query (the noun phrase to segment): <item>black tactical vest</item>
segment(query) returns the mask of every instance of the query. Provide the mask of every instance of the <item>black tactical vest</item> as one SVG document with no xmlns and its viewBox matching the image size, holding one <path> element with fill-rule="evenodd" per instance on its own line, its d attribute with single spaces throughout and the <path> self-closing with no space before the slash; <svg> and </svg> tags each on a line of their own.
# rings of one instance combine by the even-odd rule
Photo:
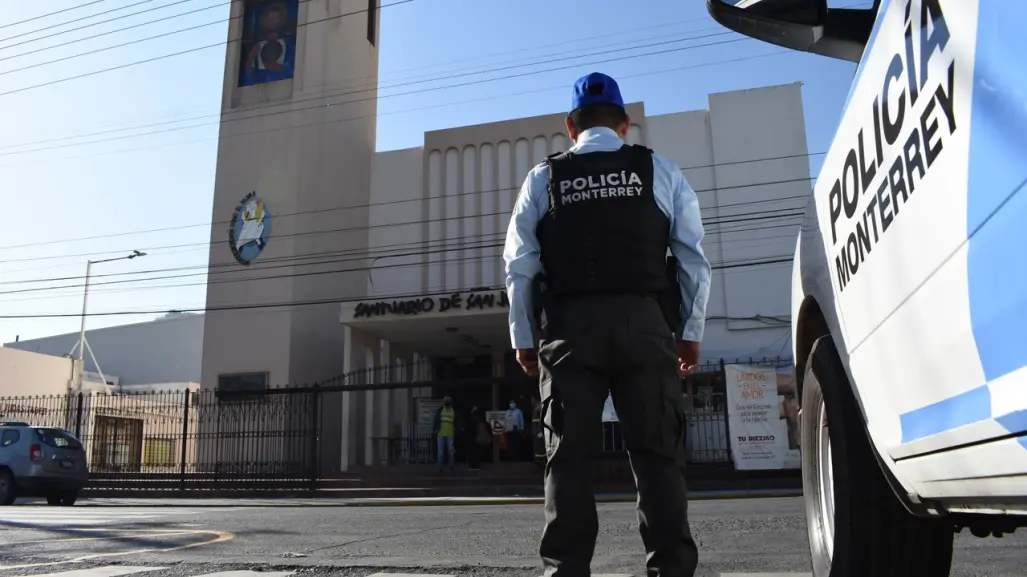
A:
<svg viewBox="0 0 1027 577">
<path fill-rule="evenodd" d="M 549 209 L 537 226 L 541 260 L 546 272 L 547 290 L 554 296 L 587 293 L 661 293 L 671 288 L 666 269 L 670 221 L 655 201 L 652 151 L 645 147 L 625 145 L 617 151 L 577 154 L 570 152 L 555 154 L 547 158 L 549 169 Z"/>
</svg>

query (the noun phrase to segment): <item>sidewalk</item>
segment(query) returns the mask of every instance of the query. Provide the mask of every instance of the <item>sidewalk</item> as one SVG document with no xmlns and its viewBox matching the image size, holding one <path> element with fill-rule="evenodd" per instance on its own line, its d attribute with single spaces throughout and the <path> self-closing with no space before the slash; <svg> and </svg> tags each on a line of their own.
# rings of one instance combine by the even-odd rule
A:
<svg viewBox="0 0 1027 577">
<path fill-rule="evenodd" d="M 348 502 L 389 502 L 437 500 L 480 500 L 541 499 L 543 492 L 541 471 L 527 469 L 528 474 L 500 475 L 501 471 L 478 473 L 430 474 L 415 470 L 410 475 L 397 471 L 352 471 L 351 477 L 312 481 L 276 479 L 214 479 L 201 477 L 125 478 L 94 479 L 81 495 L 82 499 L 129 499 L 135 502 L 174 499 L 223 499 L 234 500 L 257 499 L 315 499 L 321 502 L 331 499 Z M 738 471 L 722 470 L 691 470 L 687 476 L 688 490 L 699 498 L 732 498 L 736 495 L 796 494 L 802 490 L 801 476 L 798 470 Z M 596 480 L 595 491 L 601 495 L 634 495 L 634 482 L 626 472 L 623 476 Z"/>
<path fill-rule="evenodd" d="M 381 498 L 352 498 L 339 495 L 330 490 L 318 492 L 316 497 L 283 496 L 262 498 L 242 497 L 236 498 L 214 497 L 135 497 L 117 498 L 87 497 L 80 500 L 76 506 L 89 507 L 209 507 L 219 508 L 230 507 L 250 508 L 257 507 L 385 507 L 430 506 L 540 505 L 544 502 L 542 496 L 468 497 L 403 497 Z M 789 489 L 768 489 L 762 490 L 696 491 L 688 493 L 690 501 L 796 497 L 802 495 L 801 490 Z M 632 493 L 609 493 L 597 495 L 598 503 L 634 503 L 637 497 Z"/>
</svg>

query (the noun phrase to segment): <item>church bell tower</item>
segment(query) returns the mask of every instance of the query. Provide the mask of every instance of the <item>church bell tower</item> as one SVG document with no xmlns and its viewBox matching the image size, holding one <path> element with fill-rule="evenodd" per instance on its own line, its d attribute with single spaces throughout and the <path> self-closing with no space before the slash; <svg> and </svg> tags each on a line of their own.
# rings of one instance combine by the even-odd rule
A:
<svg viewBox="0 0 1027 577">
<path fill-rule="evenodd" d="M 226 58 L 210 243 L 202 374 L 202 388 L 245 389 L 307 383 L 339 375 L 343 369 L 343 330 L 339 322 L 339 300 L 363 296 L 367 289 L 365 267 L 371 163 L 375 149 L 378 69 L 379 0 L 238 0 L 232 3 Z"/>
</svg>

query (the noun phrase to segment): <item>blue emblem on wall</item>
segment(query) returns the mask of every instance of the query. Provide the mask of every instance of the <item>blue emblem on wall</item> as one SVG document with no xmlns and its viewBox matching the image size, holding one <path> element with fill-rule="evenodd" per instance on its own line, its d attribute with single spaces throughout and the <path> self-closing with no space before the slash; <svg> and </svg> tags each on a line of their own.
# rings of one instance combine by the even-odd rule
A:
<svg viewBox="0 0 1027 577">
<path fill-rule="evenodd" d="M 266 245 L 270 232 L 270 215 L 263 200 L 257 197 L 255 192 L 251 192 L 242 199 L 233 214 L 229 231 L 229 238 L 230 248 L 235 258 L 240 264 L 248 265 L 259 256 Z"/>
</svg>

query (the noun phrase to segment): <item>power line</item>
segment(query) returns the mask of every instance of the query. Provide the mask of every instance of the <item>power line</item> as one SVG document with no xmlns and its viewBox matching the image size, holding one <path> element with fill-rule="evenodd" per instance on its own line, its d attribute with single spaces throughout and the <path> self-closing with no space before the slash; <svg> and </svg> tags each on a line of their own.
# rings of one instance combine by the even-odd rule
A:
<svg viewBox="0 0 1027 577">
<path fill-rule="evenodd" d="M 243 272 L 243 270 L 202 272 L 145 278 L 95 282 L 90 284 L 89 288 L 157 281 L 184 279 L 188 277 L 208 276 L 206 281 L 187 282 L 182 284 L 139 286 L 123 289 L 133 291 L 190 287 L 217 284 L 271 280 L 309 276 L 317 276 L 362 271 L 366 271 L 369 276 L 375 271 L 385 268 L 395 268 L 394 265 L 374 265 L 376 261 L 384 259 L 401 258 L 467 251 L 484 251 L 503 247 L 504 242 L 483 243 L 484 239 L 478 244 L 438 246 L 424 250 L 399 253 L 375 254 L 360 254 L 338 255 L 349 258 L 339 258 L 310 262 L 273 265 L 253 269 L 253 272 L 284 269 L 294 270 L 298 267 L 309 267 L 333 265 L 371 260 L 371 264 L 359 268 L 283 274 L 225 278 L 220 277 Z M 47 292 L 69 289 L 81 289 L 83 284 L 53 286 L 0 292 L 1 295 Z M 415 263 L 405 263 L 401 266 L 418 266 L 429 265 L 433 263 L 445 265 L 458 262 L 470 257 L 462 257 Z M 480 260 L 498 259 L 500 254 L 482 254 L 474 258 Z M 101 289 L 94 292 L 121 292 L 116 289 Z M 799 223 L 793 223 L 792 228 L 797 227 Z M 216 274 L 221 276 L 211 279 Z"/>
<path fill-rule="evenodd" d="M 129 272 L 94 274 L 90 278 L 96 278 L 165 272 L 200 269 L 207 270 L 224 267 L 238 267 L 237 263 L 216 263 L 207 265 L 193 265 Z M 701 210 L 722 209 L 741 206 L 750 207 L 755 204 L 784 202 L 789 200 L 806 199 L 809 195 L 796 195 L 784 197 L 737 203 L 720 204 L 714 207 L 706 207 Z M 54 277 L 20 280 L 0 281 L 0 286 L 5 285 L 26 284 L 42 282 L 58 282 L 72 280 L 84 279 L 84 275 L 76 275 L 72 276 Z M 483 233 L 476 235 L 466 235 L 460 238 L 451 238 L 433 239 L 442 242 L 450 242 L 462 240 L 469 237 L 479 237 L 487 235 L 505 235 L 505 231 L 497 231 L 493 233 Z M 312 255 L 296 255 L 288 257 L 276 257 L 268 259 L 261 259 L 260 263 L 272 262 L 284 259 L 289 260 L 304 258 Z M 403 243 L 380 245 L 375 245 L 374 248 L 384 248 L 429 242 L 434 241 L 411 241 Z M 792 210 L 797 210 L 803 208 L 797 206 L 788 208 Z M 722 217 L 737 216 L 739 214 L 727 214 Z M 331 251 L 327 254 L 336 254 L 340 251 Z M 320 256 L 327 253 L 314 253 Z"/>
<path fill-rule="evenodd" d="M 62 83 L 74 80 L 97 75 L 157 61 L 176 56 L 184 55 L 241 41 L 241 39 L 232 39 L 213 44 L 197 47 L 133 62 L 126 63 L 103 69 L 88 72 L 2 92 L 0 92 L 0 96 L 4 96 Z M 355 11 L 298 24 L 297 28 L 330 21 L 367 12 L 367 9 Z M 397 0 L 393 3 L 377 8 L 382 9 L 412 2 L 415 0 Z"/>
<path fill-rule="evenodd" d="M 102 135 L 136 129 L 148 128 L 156 126 L 207 118 L 219 117 L 223 114 L 234 114 L 277 106 L 281 104 L 270 104 L 251 107 L 241 110 L 220 111 L 202 116 L 189 118 L 181 118 L 163 121 L 152 121 L 151 123 L 131 125 L 121 128 L 104 130 L 88 133 L 63 136 L 28 142 L 0 145 L 0 149 L 7 148 L 15 148 L 71 139 Z M 451 69 L 453 64 L 475 60 L 479 60 L 484 57 L 511 54 L 523 54 L 523 50 L 492 53 L 488 55 L 454 60 L 431 65 L 397 70 L 380 75 L 388 77 L 399 72 L 441 67 L 446 70 Z M 584 41 L 595 40 L 611 36 L 623 37 L 625 31 L 619 31 L 611 34 L 589 36 L 556 43 L 537 45 L 532 48 L 545 48 L 570 44 L 579 44 Z M 673 25 L 708 20 L 708 18 L 685 20 L 638 28 L 627 32 L 636 32 Z M 374 80 L 378 81 L 379 77 L 371 76 L 351 77 L 348 79 L 357 80 Z M 342 85 L 339 83 L 306 86 L 310 89 L 331 86 L 336 87 Z M 629 41 L 611 44 L 607 43 L 602 46 L 612 46 L 642 41 L 642 38 Z M 650 38 L 663 38 L 682 34 L 678 33 Z M 0 58 L 0 61 L 21 56 L 17 55 L 5 58 Z M 713 30 L 702 29 L 690 32 L 704 32 Z M 329 91 L 325 90 L 318 93 L 327 95 Z M 480 63 L 477 67 L 485 65 Z"/>
<path fill-rule="evenodd" d="M 802 216 L 802 212 L 791 209 L 779 209 L 780 211 L 789 210 L 794 212 L 782 214 L 767 214 L 771 211 L 764 211 L 755 216 L 731 215 L 738 217 L 731 219 L 726 218 L 715 222 L 703 223 L 713 226 L 721 224 L 733 224 Z M 129 283 L 143 282 L 155 280 L 167 280 L 192 276 L 200 276 L 209 275 L 208 271 L 158 277 L 92 282 L 89 286 L 98 286 Z M 0 291 L 0 295 L 14 294 L 71 288 L 83 288 L 85 283 L 50 287 L 28 288 Z M 304 231 L 280 236 L 277 238 L 294 237 L 318 234 L 339 232 L 382 227 L 387 225 L 356 227 L 352 229 L 340 229 L 329 231 Z M 468 217 L 448 217 L 440 219 L 430 219 L 398 223 L 386 223 L 395 226 L 405 226 L 416 224 L 436 223 L 442 221 L 460 220 Z M 297 264 L 289 264 L 261 267 L 256 270 L 264 270 L 295 267 Z M 351 260 L 367 260 L 371 255 L 364 253 Z M 494 213 L 474 216 L 496 216 L 506 214 L 504 211 Z M 414 253 L 403 255 L 386 255 L 391 257 L 406 256 L 416 256 Z"/>
<path fill-rule="evenodd" d="M 67 143 L 31 149 L 0 152 L 0 156 L 22 155 L 59 149 L 83 146 L 180 131 L 207 126 L 218 126 L 230 123 L 286 114 L 292 114 L 331 107 L 435 91 L 528 76 L 587 65 L 585 63 L 466 82 L 447 86 L 423 88 L 400 93 L 370 96 L 336 102 L 324 102 L 325 99 L 356 95 L 418 84 L 448 80 L 515 69 L 589 57 L 620 53 L 630 50 L 663 46 L 688 41 L 730 35 L 734 32 L 718 32 L 711 34 L 624 48 L 601 51 L 572 56 L 551 56 L 542 61 L 499 67 L 487 70 L 455 74 L 417 81 L 411 81 L 365 89 L 350 90 L 331 94 L 323 93 L 311 97 L 270 104 L 248 109 L 228 112 L 219 115 L 213 114 L 186 119 L 167 121 L 150 125 L 155 126 L 218 117 L 218 120 L 185 126 L 172 127 L 135 134 L 122 135 L 83 142 Z M 747 38 L 737 38 L 732 40 L 713 42 L 586 63 L 591 65 L 663 54 L 751 40 Z M 259 113 L 246 116 L 224 118 L 229 114 L 242 114 L 254 111 Z M 292 105 L 315 101 L 319 103 L 293 109 Z M 289 107 L 272 112 L 267 109 Z M 391 5 L 414 0 L 402 0 Z"/>
<path fill-rule="evenodd" d="M 99 53 L 170 36 L 203 28 L 217 24 L 221 24 L 234 18 L 206 23 L 150 36 L 115 45 L 95 49 L 25 66 L 21 68 L 16 68 L 0 71 L 0 76 L 49 65 L 93 54 Z M 116 30 L 99 33 L 94 35 L 76 39 L 34 50 L 0 58 L 0 62 L 39 53 L 50 50 L 136 28 L 202 11 L 220 7 L 225 4 L 210 6 L 205 8 L 130 26 Z M 232 0 L 226 4 L 235 2 L 240 0 Z"/>
<path fill-rule="evenodd" d="M 92 0 L 92 1 L 52 12 L 39 15 L 18 21 L 0 25 L 0 29 L 11 27 L 46 18 L 71 11 L 80 9 L 92 5 L 108 1 L 109 0 Z"/>
<path fill-rule="evenodd" d="M 55 158 L 1 165 L 0 168 L 13 167 L 21 167 L 34 164 L 60 162 L 86 158 L 93 160 L 101 156 L 130 153 L 191 144 L 200 142 L 225 140 L 259 134 L 264 134 L 359 120 L 396 114 L 421 111 L 471 103 L 489 101 L 511 96 L 511 94 L 504 94 L 457 101 L 452 101 L 408 109 L 379 113 L 373 115 L 353 116 L 307 124 L 261 130 L 237 134 L 231 134 L 143 147 L 137 146 L 126 149 L 91 153 L 83 155 Z M 622 79 L 633 78 L 686 70 L 721 64 L 728 64 L 757 59 L 796 54 L 790 50 L 778 50 L 773 52 L 715 61 L 634 74 L 620 75 Z M 557 90 L 565 90 L 566 86 L 562 85 L 530 90 L 519 90 L 516 96 L 522 96 Z M 402 96 L 417 93 L 415 91 L 388 96 Z M 202 125 L 187 128 L 202 127 Z"/>
<path fill-rule="evenodd" d="M 385 223 L 373 226 L 349 227 L 319 231 L 310 231 L 276 235 L 275 238 L 283 238 L 301 236 L 307 236 L 313 234 L 332 234 L 398 226 L 405 226 L 413 224 L 428 224 L 445 220 L 475 218 L 509 214 L 505 211 L 487 214 L 480 214 L 442 219 L 430 219 L 399 223 Z M 475 194 L 492 193 L 515 190 L 520 187 L 505 188 L 481 191 L 473 191 L 451 195 L 414 199 L 408 199 L 404 201 L 389 201 L 339 208 L 344 209 L 364 208 L 396 204 L 403 202 L 443 202 L 448 199 Z M 708 189 L 693 189 L 695 193 L 716 191 L 720 192 L 754 187 L 805 182 L 813 180 L 809 177 L 775 181 L 767 181 L 727 187 L 716 187 Z M 61 255 L 1 260 L 0 264 L 18 262 L 97 256 L 118 253 L 125 250 L 116 250 L 81 253 L 73 255 Z M 140 250 L 150 251 L 174 248 L 183 248 L 193 246 L 209 246 L 218 241 L 209 241 L 198 243 L 190 243 L 141 248 Z M 306 211 L 303 213 L 314 213 L 326 211 Z"/>
<path fill-rule="evenodd" d="M 275 219 L 314 214 L 402 204 L 412 202 L 430 202 L 434 199 L 459 198 L 471 195 L 499 193 L 520 190 L 520 185 L 486 190 L 471 191 L 440 197 L 427 197 L 375 202 L 318 209 L 310 209 L 273 215 Z M 220 226 L 230 224 L 232 219 L 225 220 L 123 232 L 22 244 L 2 246 L 0 250 L 9 250 L 50 245 L 145 234 L 150 234 L 210 226 Z M 827 152 L 814 152 L 816 153 L 795 154 L 735 161 L 728 161 L 680 168 L 681 171 L 685 171 L 769 161 L 785 160 L 823 155 Z M 693 189 L 695 193 L 731 190 L 737 188 L 745 188 L 764 184 L 768 185 L 793 183 L 799 181 L 811 180 L 808 177 L 796 180 L 774 181 L 731 187 L 717 187 L 706 189 Z M 755 202 L 772 202 L 791 199 L 796 197 L 786 197 L 779 199 L 768 199 L 743 203 L 718 205 L 718 209 L 733 206 L 746 206 Z M 11 261 L 0 260 L 0 264 Z"/>
<path fill-rule="evenodd" d="M 236 277 L 211 281 L 198 281 L 168 284 L 148 284 L 141 286 L 101 287 L 89 291 L 91 295 L 147 291 L 167 289 L 182 289 L 193 286 L 204 286 L 211 283 L 217 284 L 227 282 L 253 282 L 258 280 L 284 278 L 298 275 L 285 275 L 249 277 Z M 372 259 L 363 257 L 352 259 L 333 260 L 313 263 L 302 263 L 295 266 L 325 266 L 345 262 L 371 260 L 373 264 L 363 269 L 368 272 L 368 280 L 374 287 L 374 272 L 383 268 L 395 268 L 390 266 L 374 266 L 377 261 L 384 258 L 397 257 L 397 255 L 382 255 Z M 474 246 L 446 248 L 434 248 L 429 254 L 465 251 L 483 251 L 477 260 L 486 261 L 501 258 L 499 253 L 487 254 L 487 247 Z M 45 299 L 50 300 L 74 297 L 81 298 L 81 292 L 58 295 L 49 295 L 16 299 L 3 299 L 0 303 L 20 303 Z M 431 261 L 427 264 L 444 264 L 458 261 L 458 259 L 448 259 L 444 261 Z M 352 249 L 335 254 L 339 256 L 352 256 L 356 253 Z M 316 274 L 340 274 L 347 271 L 328 270 Z M 770 238 L 788 238 L 795 239 L 794 235 L 778 235 Z M 402 266 L 420 266 L 425 263 L 406 263 Z M 59 289 L 39 289 L 40 293 L 52 292 Z M 764 240 L 768 237 L 757 239 L 745 239 L 750 242 Z M 786 227 L 793 229 L 799 226 L 797 222 Z M 220 274 L 229 274 L 243 271 L 237 270 Z M 326 258 L 332 254 L 327 253 L 321 258 Z M 764 227 L 756 230 L 779 227 Z"/>
<path fill-rule="evenodd" d="M 240 305 L 228 305 L 188 309 L 184 308 L 173 308 L 173 312 L 184 313 L 192 312 L 203 313 L 244 310 L 268 309 L 297 306 L 319 306 L 352 302 L 392 300 L 396 300 L 446 295 L 452 294 L 453 289 L 432 292 L 427 294 L 421 293 L 388 294 L 313 300 L 272 303 L 260 303 Z M 731 263 L 715 266 L 713 270 L 722 270 L 784 263 L 793 261 L 791 256 L 759 261 Z M 151 310 L 149 311 L 118 311 L 86 313 L 87 317 L 170 314 L 171 310 Z M 47 314 L 13 315 L 0 315 L 0 319 L 29 319 L 82 317 L 82 313 L 52 313 Z M 486 290 L 503 290 L 501 286 L 477 287 Z"/>
<path fill-rule="evenodd" d="M 190 2 L 196 0 L 178 0 L 178 1 L 133 13 L 81 26 L 55 33 L 0 47 L 0 51 L 6 49 L 66 34 L 142 14 Z M 31 31 L 18 34 L 0 39 L 1 42 L 30 35 L 91 18 L 104 15 L 118 11 L 153 2 L 155 0 L 142 0 L 134 3 L 78 18 Z"/>
<path fill-rule="evenodd" d="M 369 283 L 374 286 L 373 277 L 374 263 L 382 259 L 395 257 L 399 250 L 427 249 L 436 244 L 439 253 L 450 243 L 457 240 L 465 241 L 469 238 L 476 238 L 481 242 L 494 242 L 503 240 L 504 232 L 496 232 L 459 239 L 448 238 L 372 246 L 375 251 L 382 250 L 382 254 L 369 254 L 366 258 L 372 260 L 369 272 Z M 362 248 L 336 251 L 328 251 L 262 260 L 259 266 L 250 267 L 250 271 L 262 271 L 268 263 L 296 261 L 296 267 L 322 265 L 334 261 L 318 262 L 312 260 L 356 255 Z M 236 263 L 217 263 L 209 265 L 198 265 L 96 275 L 91 278 L 137 275 L 200 269 L 209 271 L 208 279 L 217 275 L 228 276 L 242 271 L 236 266 L 233 270 L 218 270 L 231 266 Z M 91 294 L 108 294 L 148 290 L 171 289 L 205 285 L 204 281 L 195 283 L 147 285 L 140 287 L 102 288 L 91 291 Z M 51 300 L 63 298 L 81 298 L 81 291 L 51 294 L 58 291 L 66 291 L 71 289 L 56 289 L 46 288 L 39 292 L 52 293 L 41 296 L 31 296 L 20 298 L 7 298 L 0 300 L 0 304 L 19 303 L 44 299 Z M 734 245 L 740 243 L 766 245 L 768 241 L 777 241 L 788 239 L 790 243 L 795 239 L 795 234 L 788 234 L 716 241 L 717 246 Z M 487 250 L 478 246 L 462 246 L 449 245 L 454 250 Z M 82 276 L 53 279 L 51 282 L 82 279 Z M 28 284 L 32 281 L 14 281 L 4 284 Z M 749 231 L 764 231 L 767 227 L 754 228 Z M 705 250 L 710 253 L 710 244 L 704 243 Z M 786 226 L 793 228 L 798 227 L 798 222 Z M 493 258 L 500 259 L 499 253 L 494 253 Z M 716 235 L 710 234 L 706 237 L 711 237 Z M 46 278 L 38 281 L 45 282 Z"/>
</svg>

